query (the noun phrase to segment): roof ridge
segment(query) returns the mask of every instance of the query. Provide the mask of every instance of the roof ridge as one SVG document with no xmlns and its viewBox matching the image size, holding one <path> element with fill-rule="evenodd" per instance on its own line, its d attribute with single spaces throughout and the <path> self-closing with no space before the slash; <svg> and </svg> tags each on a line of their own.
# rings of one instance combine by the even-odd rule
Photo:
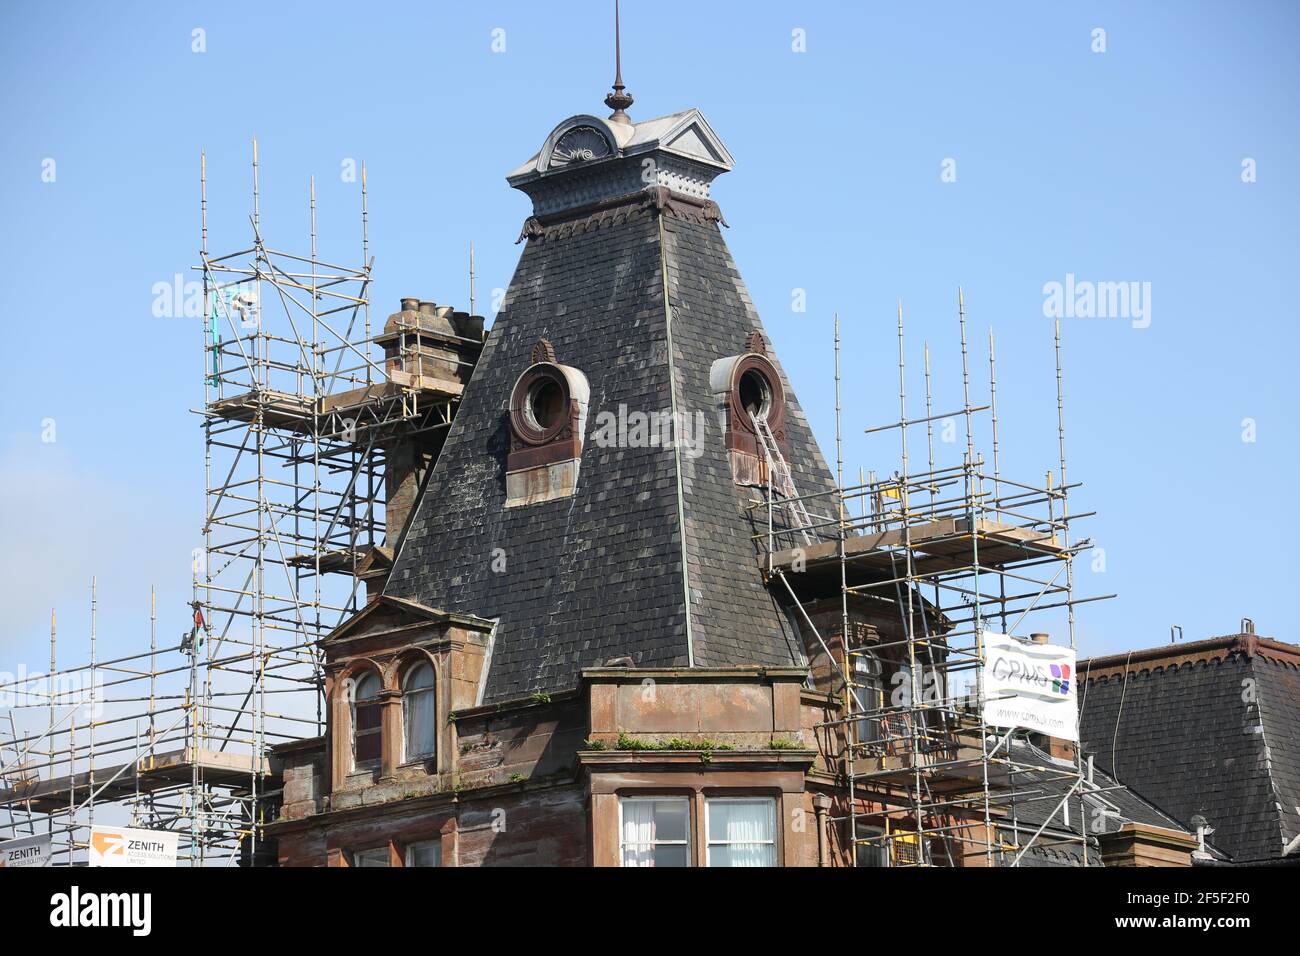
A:
<svg viewBox="0 0 1300 956">
<path fill-rule="evenodd" d="M 1138 670 L 1162 670 L 1171 665 L 1178 666 L 1184 663 L 1207 663 L 1239 653 L 1249 657 L 1259 656 L 1289 661 L 1300 665 L 1300 646 L 1248 633 L 1240 633 L 1220 636 L 1182 644 L 1169 644 L 1083 659 L 1077 662 L 1085 680 L 1114 676 L 1133 669 L 1133 665 L 1151 665 L 1161 661 L 1158 667 L 1143 667 Z"/>
</svg>

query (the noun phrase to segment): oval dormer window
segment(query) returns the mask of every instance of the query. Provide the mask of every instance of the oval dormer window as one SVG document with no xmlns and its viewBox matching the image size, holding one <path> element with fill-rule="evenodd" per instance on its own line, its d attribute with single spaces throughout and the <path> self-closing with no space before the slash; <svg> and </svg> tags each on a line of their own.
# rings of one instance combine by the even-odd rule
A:
<svg viewBox="0 0 1300 956">
<path fill-rule="evenodd" d="M 517 382 L 511 398 L 510 408 L 512 429 L 518 442 L 530 447 L 545 445 L 561 437 L 560 433 L 570 422 L 570 388 L 562 371 L 556 364 L 540 363 L 530 367 Z"/>
<path fill-rule="evenodd" d="M 530 425 L 539 432 L 547 432 L 560 420 L 565 402 L 565 390 L 561 382 L 557 378 L 549 376 L 540 376 L 533 381 L 528 389 L 523 403 L 524 411 Z"/>
<path fill-rule="evenodd" d="M 750 353 L 735 358 L 729 371 L 730 389 L 728 404 L 736 426 L 743 430 L 753 431 L 755 419 L 765 421 L 774 434 L 780 435 L 784 420 L 784 392 L 775 368 L 766 356 Z"/>
<path fill-rule="evenodd" d="M 771 411 L 773 390 L 768 378 L 757 368 L 748 368 L 740 377 L 738 384 L 738 395 L 741 406 L 750 417 L 761 419 L 767 419 Z"/>
<path fill-rule="evenodd" d="M 747 352 L 713 361 L 709 375 L 710 387 L 725 421 L 725 440 L 734 480 L 741 485 L 763 485 L 767 483 L 766 464 L 778 451 L 785 456 L 785 396 L 780 374 L 768 356 L 760 333 L 755 331 L 747 344 Z M 774 442 L 776 447 L 765 447 Z"/>
<path fill-rule="evenodd" d="M 578 369 L 557 363 L 554 347 L 542 338 L 533 349 L 532 362 L 517 379 L 511 393 L 509 405 L 510 446 L 506 464 L 506 507 L 538 503 L 572 495 L 576 489 L 590 389 L 585 377 Z"/>
</svg>

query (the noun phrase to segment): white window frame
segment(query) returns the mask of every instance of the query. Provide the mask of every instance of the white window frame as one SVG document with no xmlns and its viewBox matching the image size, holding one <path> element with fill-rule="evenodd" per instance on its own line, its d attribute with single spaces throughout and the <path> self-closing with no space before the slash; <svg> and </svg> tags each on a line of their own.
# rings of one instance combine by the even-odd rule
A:
<svg viewBox="0 0 1300 956">
<path fill-rule="evenodd" d="M 686 845 L 686 867 L 694 866 L 692 837 L 693 833 L 692 818 L 692 798 L 688 796 L 667 794 L 658 795 L 619 796 L 618 801 L 618 841 L 619 867 L 625 867 L 624 814 L 624 805 L 628 802 L 658 802 L 671 801 L 683 803 L 686 809 L 686 835 L 684 841 L 670 840 L 657 840 L 650 844 L 652 848 L 658 845 L 675 846 Z"/>
<path fill-rule="evenodd" d="M 777 826 L 776 797 L 758 795 L 749 796 L 721 797 L 705 797 L 705 808 L 704 835 L 706 846 L 706 867 L 712 867 L 712 850 L 714 846 L 728 846 L 735 842 L 742 842 L 748 845 L 756 842 L 763 845 L 769 844 L 773 846 L 773 854 L 774 866 L 780 866 L 780 844 Z M 710 836 L 710 808 L 713 803 L 722 803 L 757 802 L 764 801 L 768 807 L 772 839 L 767 841 L 713 841 Z"/>
<path fill-rule="evenodd" d="M 373 847 L 361 848 L 351 851 L 351 867 L 356 868 L 376 868 L 391 867 L 391 849 L 387 844 L 379 847 Z M 379 864 L 370 864 L 369 867 L 360 860 L 367 855 L 379 855 L 383 856 L 384 862 Z"/>
<path fill-rule="evenodd" d="M 434 838 L 429 840 L 414 841 L 405 845 L 404 849 L 403 858 L 404 866 L 414 868 L 418 868 L 412 861 L 413 853 L 417 847 L 434 846 L 438 847 L 438 867 L 442 867 L 442 851 L 440 838 Z"/>
</svg>

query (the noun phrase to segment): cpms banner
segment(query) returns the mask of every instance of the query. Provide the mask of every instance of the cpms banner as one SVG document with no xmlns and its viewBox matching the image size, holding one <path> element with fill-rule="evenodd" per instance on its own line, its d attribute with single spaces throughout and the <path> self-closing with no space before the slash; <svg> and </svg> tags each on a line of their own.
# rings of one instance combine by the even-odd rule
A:
<svg viewBox="0 0 1300 956">
<path fill-rule="evenodd" d="M 997 727 L 1028 729 L 1069 741 L 1078 741 L 1078 718 L 1076 698 L 1075 651 L 1071 648 L 1048 644 L 1024 643 L 1008 635 L 984 631 L 983 638 L 985 656 L 983 717 L 986 724 Z"/>
</svg>

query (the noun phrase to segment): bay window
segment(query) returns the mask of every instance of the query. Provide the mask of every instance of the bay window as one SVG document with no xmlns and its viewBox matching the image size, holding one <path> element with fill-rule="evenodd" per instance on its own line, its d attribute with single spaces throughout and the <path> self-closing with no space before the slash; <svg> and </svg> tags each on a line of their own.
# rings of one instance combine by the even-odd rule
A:
<svg viewBox="0 0 1300 956">
<path fill-rule="evenodd" d="M 620 821 L 621 865 L 628 867 L 684 867 L 690 865 L 690 800 L 685 797 L 625 797 L 619 801 Z"/>
<path fill-rule="evenodd" d="M 711 867 L 767 867 L 776 865 L 776 820 L 775 801 L 770 798 L 747 798 L 710 798 L 706 800 L 707 865 Z"/>
</svg>

